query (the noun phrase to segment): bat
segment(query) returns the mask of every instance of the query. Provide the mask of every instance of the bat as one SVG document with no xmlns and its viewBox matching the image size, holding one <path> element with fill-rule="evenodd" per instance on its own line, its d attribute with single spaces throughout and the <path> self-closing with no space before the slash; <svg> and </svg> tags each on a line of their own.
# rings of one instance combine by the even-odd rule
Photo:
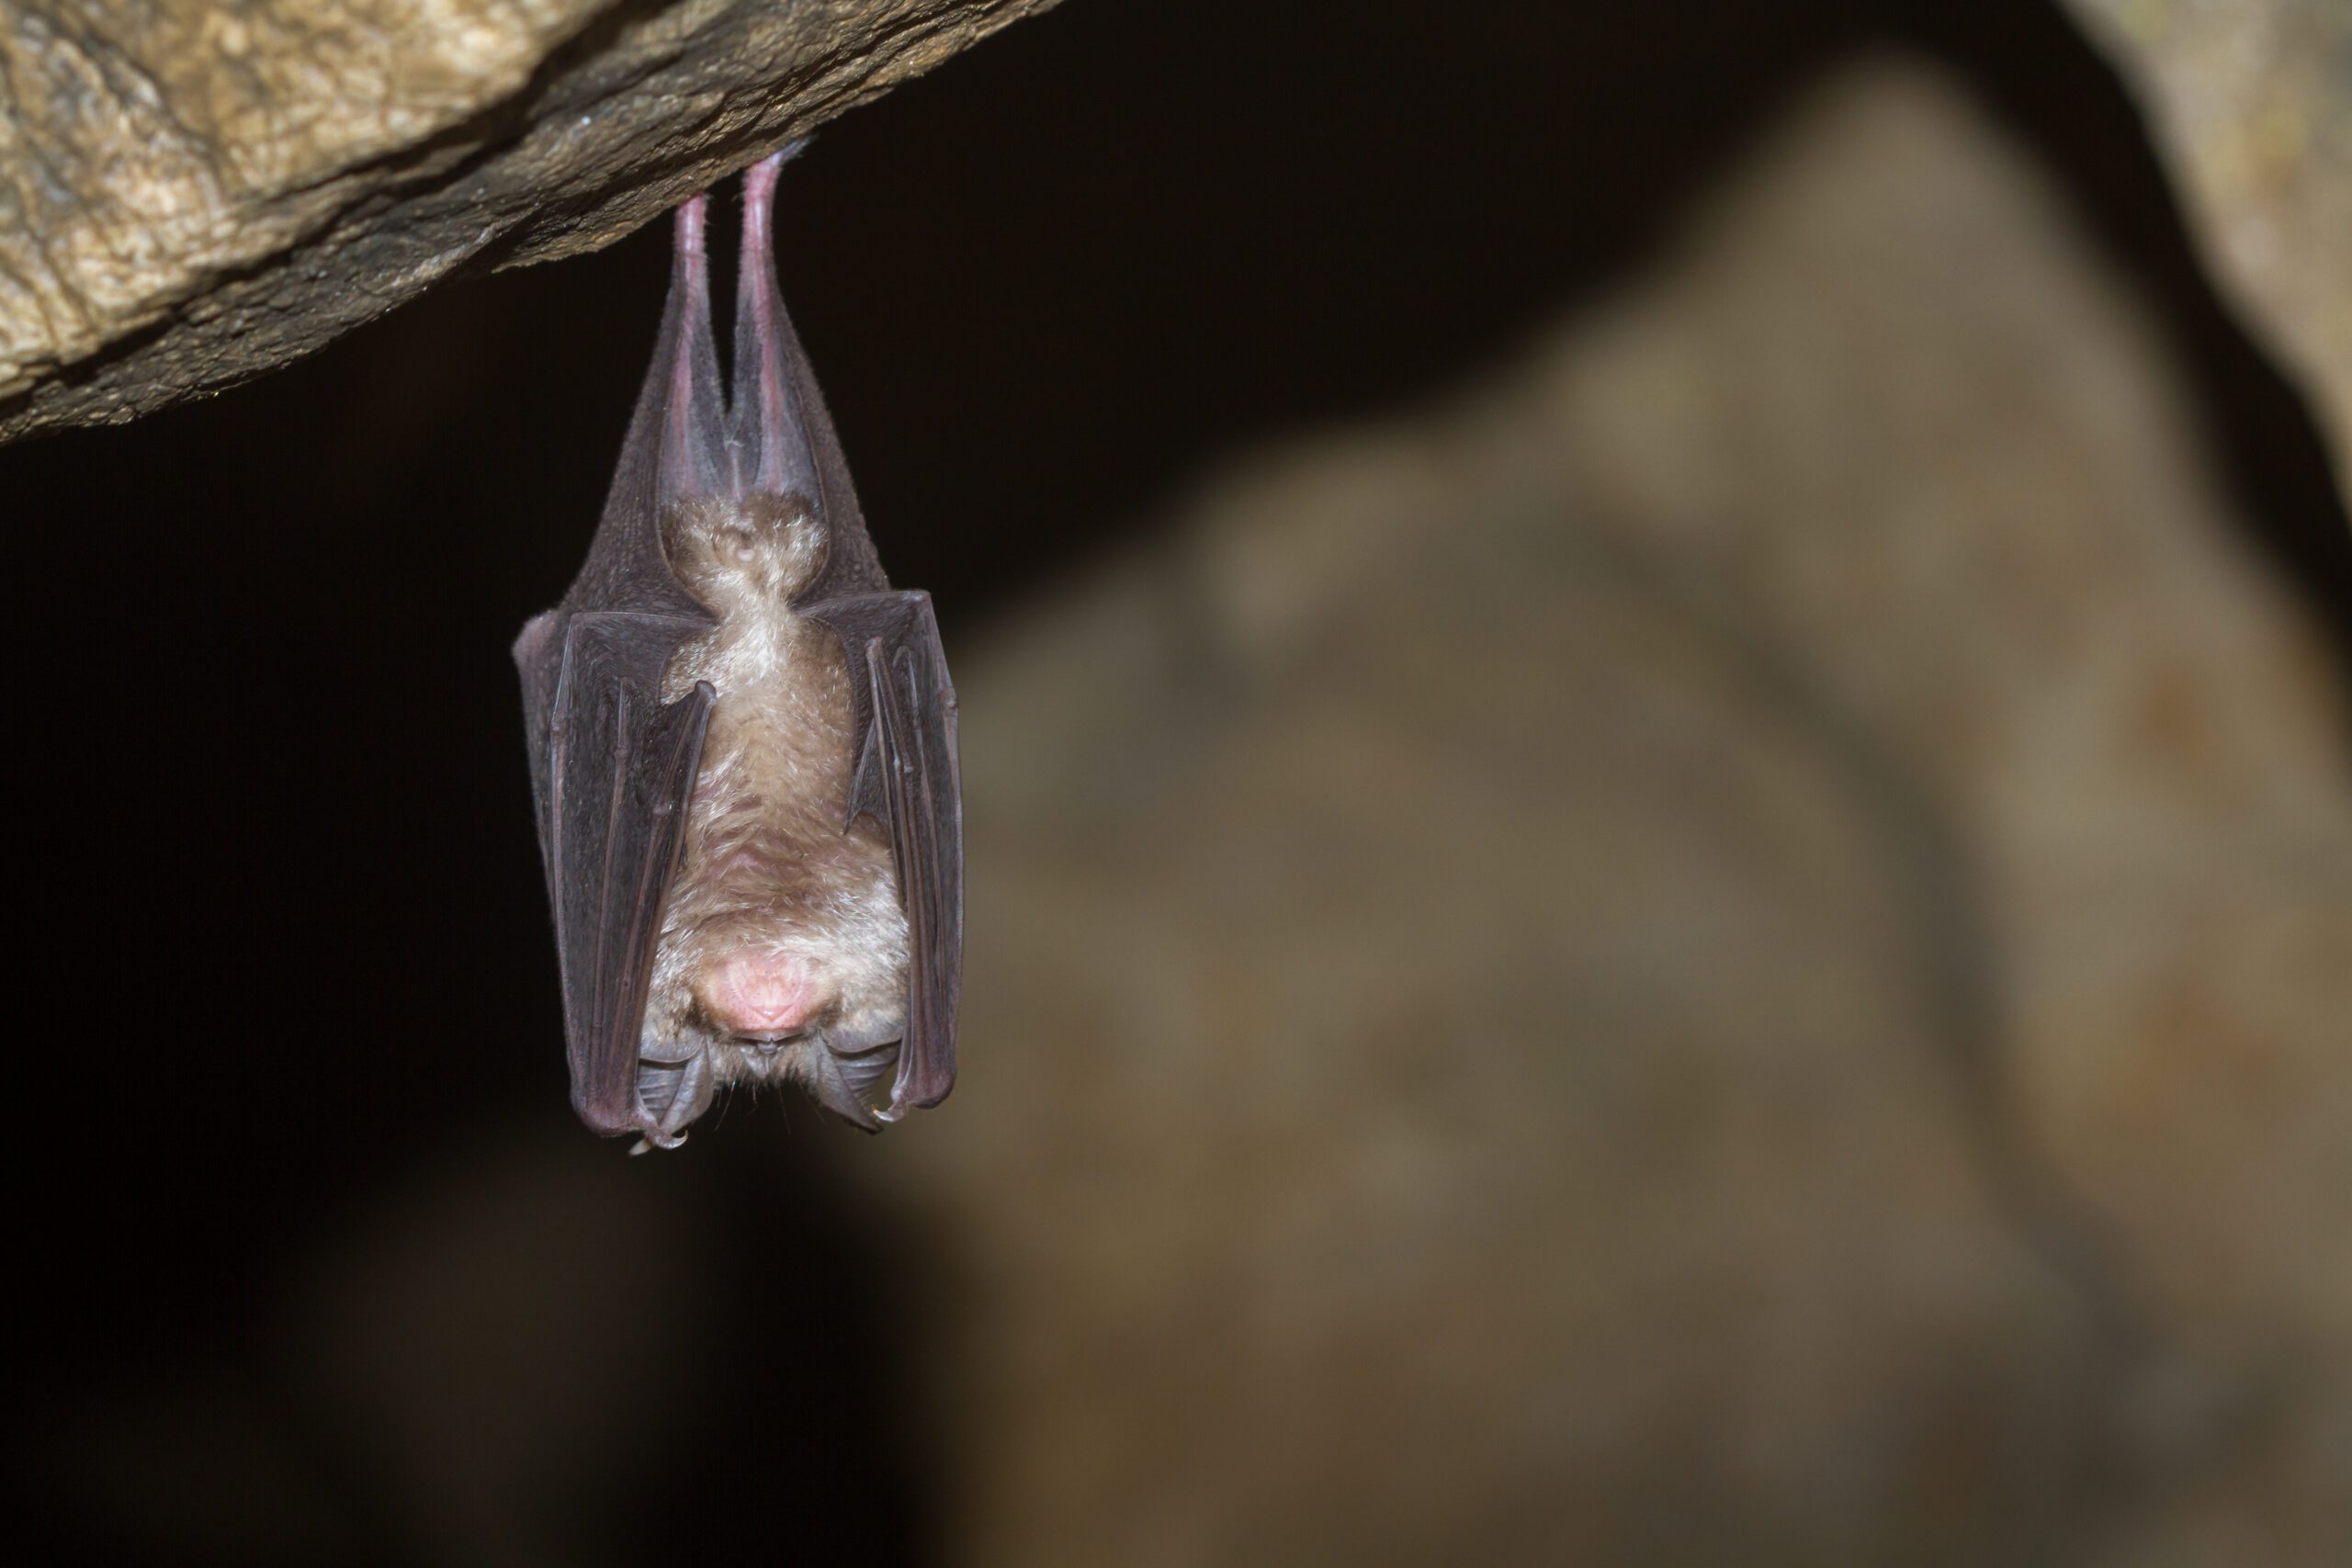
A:
<svg viewBox="0 0 2352 1568">
<path fill-rule="evenodd" d="M 559 605 L 527 623 L 517 642 L 537 824 L 553 913 L 573 1107 L 601 1135 L 639 1134 L 637 1149 L 676 1146 L 723 1085 L 798 1081 L 830 1111 L 871 1132 L 945 1099 L 953 1084 L 962 938 L 962 833 L 955 699 L 929 595 L 890 588 L 865 525 L 840 444 L 776 286 L 771 235 L 775 184 L 797 142 L 747 170 L 730 389 L 723 402 L 705 250 L 706 196 L 676 209 L 672 280 L 653 357 L 585 563 Z"/>
</svg>

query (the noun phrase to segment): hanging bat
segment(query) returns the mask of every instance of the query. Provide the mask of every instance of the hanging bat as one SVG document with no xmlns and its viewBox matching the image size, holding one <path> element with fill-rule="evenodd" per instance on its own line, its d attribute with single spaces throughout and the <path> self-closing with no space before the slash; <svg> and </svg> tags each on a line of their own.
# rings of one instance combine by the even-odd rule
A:
<svg viewBox="0 0 2352 1568">
<path fill-rule="evenodd" d="M 962 930 L 962 851 L 956 705 L 928 594 L 890 589 L 867 533 L 836 435 L 776 287 L 770 236 L 775 183 L 797 143 L 747 171 L 730 396 L 722 403 L 706 259 L 704 196 L 676 209 L 672 284 L 654 355 L 587 560 L 560 606 L 530 621 L 517 641 L 538 831 L 554 916 L 573 1105 L 592 1130 L 671 1148 L 724 1084 L 797 1080 L 829 1109 L 869 1131 L 945 1099 L 953 1084 Z"/>
</svg>

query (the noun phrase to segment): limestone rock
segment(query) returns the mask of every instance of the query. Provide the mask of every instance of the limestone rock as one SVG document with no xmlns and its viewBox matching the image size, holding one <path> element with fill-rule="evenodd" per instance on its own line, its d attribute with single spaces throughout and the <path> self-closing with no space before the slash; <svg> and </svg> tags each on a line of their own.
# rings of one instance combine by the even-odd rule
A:
<svg viewBox="0 0 2352 1568">
<path fill-rule="evenodd" d="M 607 243 L 743 163 L 1053 0 L 0 0 L 0 441 L 57 425 L 119 422 L 250 378 L 308 353 L 454 273 L 554 258 Z"/>
<path fill-rule="evenodd" d="M 2352 462 L 2352 6 L 2342 0 L 2074 0 L 2074 8 L 2109 50 L 2143 99 L 2219 274 L 2244 303 L 2270 347 L 2299 372 L 2318 402 L 2340 468 Z"/>
<path fill-rule="evenodd" d="M 961 670 L 973 857 L 964 1079 L 952 1110 L 875 1159 L 947 1256 L 925 1338 L 954 1393 L 955 1540 L 974 1562 L 2338 1562 L 2351 1550 L 2340 1441 L 2352 1421 L 2352 813 L 2337 685 L 2300 609 L 2244 545 L 2154 331 L 2030 162 L 1939 77 L 1882 64 L 1826 90 L 1635 290 L 1563 326 L 1516 375 L 1451 409 L 1270 456 L 1203 493 L 1154 549 L 1080 585 Z"/>
</svg>

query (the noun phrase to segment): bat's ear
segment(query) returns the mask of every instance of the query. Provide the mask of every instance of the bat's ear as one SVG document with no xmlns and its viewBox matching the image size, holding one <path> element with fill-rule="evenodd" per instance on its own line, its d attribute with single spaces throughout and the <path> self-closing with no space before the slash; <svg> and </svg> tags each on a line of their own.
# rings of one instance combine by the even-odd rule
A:
<svg viewBox="0 0 2352 1568">
<path fill-rule="evenodd" d="M 781 167 L 807 145 L 804 139 L 751 166 L 744 175 L 744 207 L 733 364 L 732 431 L 742 490 L 753 493 L 797 493 L 821 506 L 824 498 L 808 434 L 811 415 L 797 368 L 803 361 L 793 328 L 782 302 L 775 267 L 772 217 L 775 186 Z"/>
<path fill-rule="evenodd" d="M 705 240 L 706 197 L 696 196 L 676 209 L 673 278 L 655 360 L 630 433 L 630 447 L 642 451 L 641 441 L 656 445 L 654 498 L 658 508 L 678 499 L 731 492 L 736 488 L 715 344 Z"/>
</svg>

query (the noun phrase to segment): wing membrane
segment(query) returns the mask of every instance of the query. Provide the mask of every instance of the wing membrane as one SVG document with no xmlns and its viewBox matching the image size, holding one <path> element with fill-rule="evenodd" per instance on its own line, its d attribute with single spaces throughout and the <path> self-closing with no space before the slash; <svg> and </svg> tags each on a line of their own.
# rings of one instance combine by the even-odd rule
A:
<svg viewBox="0 0 2352 1568">
<path fill-rule="evenodd" d="M 639 1049 L 663 899 L 678 860 L 713 694 L 707 683 L 679 702 L 664 705 L 641 671 L 659 669 L 695 623 L 625 614 L 592 613 L 572 616 L 554 707 L 552 799 L 560 804 L 548 826 L 549 883 L 553 895 L 574 1104 L 584 1121 L 601 1133 L 637 1131 L 636 1084 Z"/>
<path fill-rule="evenodd" d="M 852 677 L 856 763 L 844 822 L 870 814 L 888 830 L 910 942 L 905 1030 L 888 1120 L 943 1101 L 954 1086 L 963 921 L 963 854 L 956 702 L 928 593 L 906 592 L 865 594 L 809 606 L 808 613 L 831 626 L 842 637 Z"/>
</svg>

